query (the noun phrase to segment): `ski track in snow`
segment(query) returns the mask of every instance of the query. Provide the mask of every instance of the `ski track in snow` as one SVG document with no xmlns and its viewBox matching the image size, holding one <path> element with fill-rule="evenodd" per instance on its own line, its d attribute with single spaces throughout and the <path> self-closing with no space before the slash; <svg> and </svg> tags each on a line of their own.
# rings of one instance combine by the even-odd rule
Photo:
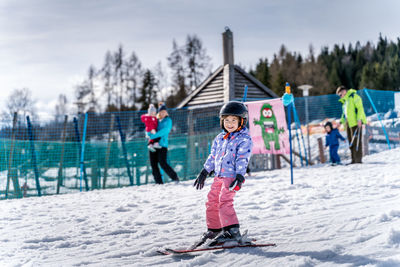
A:
<svg viewBox="0 0 400 267">
<path fill-rule="evenodd" d="M 286 169 L 258 173 L 255 177 L 248 178 L 242 189 L 235 197 L 235 207 L 243 230 L 249 229 L 249 237 L 257 239 L 259 243 L 274 242 L 278 247 L 256 248 L 243 248 L 174 256 L 159 256 L 156 251 L 163 248 L 185 248 L 198 239 L 205 230 L 205 201 L 212 179 L 207 179 L 205 188 L 198 192 L 192 187 L 193 181 L 186 181 L 179 184 L 151 185 L 52 196 L 0 201 L 0 266 L 203 266 L 386 266 L 400 266 L 400 177 L 398 161 L 400 157 L 400 148 L 365 157 L 364 164 L 331 167 L 326 165 L 320 165 L 294 169 L 294 185 L 290 185 L 290 171 Z"/>
</svg>

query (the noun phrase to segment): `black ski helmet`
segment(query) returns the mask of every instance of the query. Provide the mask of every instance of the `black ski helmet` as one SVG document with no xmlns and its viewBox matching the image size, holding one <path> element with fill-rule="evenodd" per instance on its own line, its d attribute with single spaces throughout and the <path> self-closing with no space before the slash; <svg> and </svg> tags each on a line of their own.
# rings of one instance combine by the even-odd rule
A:
<svg viewBox="0 0 400 267">
<path fill-rule="evenodd" d="M 239 125 L 239 128 L 243 128 L 247 123 L 248 119 L 248 112 L 247 108 L 242 102 L 236 101 L 230 101 L 222 106 L 220 111 L 219 116 L 221 120 L 221 128 L 225 130 L 223 126 L 222 116 L 227 115 L 231 115 L 236 116 L 242 118 L 242 119 Z"/>
<path fill-rule="evenodd" d="M 324 127 L 329 126 L 331 130 L 333 130 L 333 126 L 331 122 L 329 121 L 325 123 Z"/>
</svg>

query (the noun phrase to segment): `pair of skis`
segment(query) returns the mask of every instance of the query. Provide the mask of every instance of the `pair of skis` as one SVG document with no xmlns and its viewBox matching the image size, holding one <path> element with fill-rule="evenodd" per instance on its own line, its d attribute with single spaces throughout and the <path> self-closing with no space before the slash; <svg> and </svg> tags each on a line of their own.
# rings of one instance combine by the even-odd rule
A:
<svg viewBox="0 0 400 267">
<path fill-rule="evenodd" d="M 254 243 L 251 243 L 247 244 L 241 244 L 225 246 L 218 246 L 201 248 L 187 249 L 175 249 L 167 248 L 162 250 L 158 250 L 157 252 L 162 255 L 177 255 L 190 253 L 197 252 L 212 251 L 217 250 L 221 250 L 237 248 L 256 247 L 267 247 L 276 246 L 276 244 L 272 243 L 258 244 Z"/>
<path fill-rule="evenodd" d="M 157 252 L 162 255 L 174 255 L 190 253 L 195 252 L 201 252 L 208 251 L 221 250 L 237 248 L 252 247 L 267 247 L 276 246 L 276 244 L 272 243 L 267 243 L 261 244 L 253 243 L 257 240 L 253 239 L 248 239 L 247 236 L 247 230 L 243 232 L 242 239 L 242 243 L 227 243 L 215 246 L 207 247 L 202 247 L 198 245 L 204 243 L 204 241 L 200 243 L 196 243 L 193 247 L 186 249 L 175 249 L 167 248 L 162 250 L 158 250 Z"/>
</svg>

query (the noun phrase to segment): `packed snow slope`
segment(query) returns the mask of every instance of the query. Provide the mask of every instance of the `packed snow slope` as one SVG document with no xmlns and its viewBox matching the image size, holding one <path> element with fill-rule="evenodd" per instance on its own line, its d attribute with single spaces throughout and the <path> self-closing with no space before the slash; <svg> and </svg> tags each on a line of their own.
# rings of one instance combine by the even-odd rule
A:
<svg viewBox="0 0 400 267">
<path fill-rule="evenodd" d="M 156 250 L 167 247 L 182 248 L 189 246 L 205 231 L 205 201 L 212 179 L 208 178 L 205 188 L 198 192 L 192 187 L 193 181 L 186 181 L 179 184 L 153 185 L 52 196 L 0 201 L 0 266 L 300 266 L 400 266 L 400 148 L 365 157 L 363 164 L 333 167 L 328 164 L 294 169 L 294 185 L 290 185 L 290 173 L 288 169 L 257 173 L 252 177 L 248 177 L 241 191 L 236 195 L 235 204 L 242 230 L 248 229 L 250 237 L 256 238 L 260 242 L 275 242 L 277 247 L 253 248 L 237 248 L 229 250 L 174 256 L 157 255 Z"/>
</svg>

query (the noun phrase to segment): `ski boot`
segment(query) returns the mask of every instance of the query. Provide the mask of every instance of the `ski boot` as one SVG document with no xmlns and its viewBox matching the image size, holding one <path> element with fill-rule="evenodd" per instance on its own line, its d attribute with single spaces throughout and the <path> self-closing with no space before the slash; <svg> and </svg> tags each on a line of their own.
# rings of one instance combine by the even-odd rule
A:
<svg viewBox="0 0 400 267">
<path fill-rule="evenodd" d="M 189 248 L 190 249 L 194 249 L 204 244 L 208 240 L 213 240 L 217 235 L 221 233 L 221 231 L 215 230 L 208 230 L 208 231 L 204 233 L 199 241 L 198 241 Z"/>
<path fill-rule="evenodd" d="M 233 227 L 226 230 L 224 231 L 214 238 L 208 245 L 208 246 L 213 247 L 211 246 L 225 245 L 223 244 L 230 245 L 234 245 L 241 244 L 242 242 L 242 237 L 239 230 L 239 227 Z"/>
</svg>

